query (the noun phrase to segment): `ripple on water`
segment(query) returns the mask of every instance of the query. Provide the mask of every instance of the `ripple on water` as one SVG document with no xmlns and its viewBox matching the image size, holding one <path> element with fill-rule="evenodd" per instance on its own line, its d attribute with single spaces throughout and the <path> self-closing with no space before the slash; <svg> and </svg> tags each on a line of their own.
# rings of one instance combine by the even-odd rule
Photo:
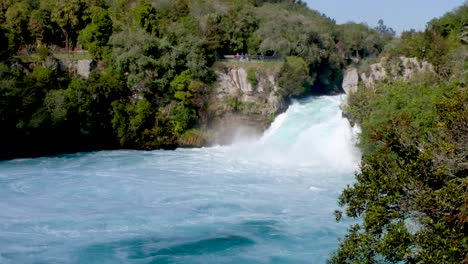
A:
<svg viewBox="0 0 468 264">
<path fill-rule="evenodd" d="M 336 200 L 341 189 L 352 182 L 357 165 L 358 156 L 349 139 L 352 131 L 339 112 L 339 99 L 335 97 L 315 99 L 291 106 L 259 141 L 236 146 L 168 151 L 105 151 L 0 162 L 0 263 L 222 263 L 323 263 L 338 244 L 337 239 L 346 232 L 346 223 L 336 223 L 333 214 L 337 206 Z"/>
</svg>

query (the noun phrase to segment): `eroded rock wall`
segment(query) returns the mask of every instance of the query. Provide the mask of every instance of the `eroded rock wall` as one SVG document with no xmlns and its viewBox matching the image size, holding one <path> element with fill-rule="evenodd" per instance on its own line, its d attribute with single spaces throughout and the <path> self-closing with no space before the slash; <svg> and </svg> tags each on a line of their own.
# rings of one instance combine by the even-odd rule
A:
<svg viewBox="0 0 468 264">
<path fill-rule="evenodd" d="M 208 112 L 210 116 L 205 128 L 208 132 L 209 137 L 208 144 L 228 144 L 242 139 L 260 136 L 265 129 L 269 126 L 278 113 L 285 111 L 287 107 L 287 103 L 285 99 L 278 95 L 279 87 L 277 81 L 278 70 L 267 68 L 253 67 L 247 61 L 244 66 L 240 65 L 221 65 L 216 67 L 216 72 L 217 81 L 213 88 L 211 93 Z M 249 71 L 255 71 L 256 83 L 248 79 Z"/>
<path fill-rule="evenodd" d="M 425 61 L 421 62 L 416 58 L 401 57 L 391 60 L 383 57 L 380 62 L 372 64 L 362 70 L 354 66 L 352 66 L 345 70 L 342 86 L 346 94 L 348 94 L 356 91 L 361 83 L 365 88 L 373 88 L 376 83 L 388 79 L 394 80 L 401 79 L 408 81 L 415 74 L 434 70 L 432 65 Z"/>
<path fill-rule="evenodd" d="M 357 91 L 361 87 L 371 89 L 375 86 L 376 83 L 386 80 L 397 80 L 399 79 L 408 81 L 416 74 L 430 71 L 434 71 L 433 65 L 425 61 L 421 62 L 416 58 L 399 57 L 393 59 L 383 58 L 377 63 L 371 64 L 367 67 L 360 67 L 359 70 L 356 66 L 352 66 L 345 70 L 342 86 L 345 93 L 348 95 Z M 346 96 L 341 106 L 344 110 L 348 104 L 348 96 Z M 349 119 L 353 124 L 352 117 L 346 111 L 342 114 Z"/>
<path fill-rule="evenodd" d="M 66 70 L 72 73 L 74 73 L 84 78 L 88 78 L 90 73 L 93 69 L 94 68 L 94 64 L 92 60 L 61 60 L 59 61 L 60 67 L 64 70 Z"/>
</svg>

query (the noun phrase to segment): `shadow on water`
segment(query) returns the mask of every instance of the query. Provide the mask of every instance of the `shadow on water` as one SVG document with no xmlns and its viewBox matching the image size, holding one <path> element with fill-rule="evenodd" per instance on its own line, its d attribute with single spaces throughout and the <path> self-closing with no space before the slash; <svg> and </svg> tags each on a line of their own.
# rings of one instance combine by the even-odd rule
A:
<svg viewBox="0 0 468 264">
<path fill-rule="evenodd" d="M 192 237 L 180 237 L 160 238 L 148 237 L 129 239 L 112 242 L 89 245 L 78 252 L 78 258 L 76 263 L 196 263 L 195 259 L 202 261 L 202 264 L 207 257 L 212 261 L 216 258 L 215 262 L 223 260 L 229 262 L 233 256 L 238 256 L 246 253 L 255 251 L 257 247 L 267 243 L 277 244 L 278 246 L 283 247 L 290 242 L 282 230 L 278 221 L 270 220 L 252 220 L 230 225 L 223 224 L 222 227 L 226 231 L 222 234 L 203 235 Z M 216 230 L 218 225 L 215 223 L 212 227 Z M 187 262 L 188 259 L 192 260 Z"/>
<path fill-rule="evenodd" d="M 219 253 L 225 251 L 230 251 L 245 247 L 251 246 L 256 243 L 252 240 L 243 236 L 231 235 L 222 236 L 182 242 L 172 242 L 169 240 L 160 240 L 151 238 L 143 239 L 130 239 L 121 241 L 92 245 L 85 248 L 79 253 L 78 263 L 114 263 L 118 261 L 141 263 L 171 263 L 171 257 L 207 255 L 215 253 Z"/>
</svg>

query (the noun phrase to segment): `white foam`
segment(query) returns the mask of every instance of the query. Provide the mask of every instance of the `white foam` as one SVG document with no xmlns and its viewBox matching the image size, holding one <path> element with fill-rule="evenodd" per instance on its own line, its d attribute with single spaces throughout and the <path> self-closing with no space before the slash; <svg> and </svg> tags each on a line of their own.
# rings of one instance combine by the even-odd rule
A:
<svg viewBox="0 0 468 264">
<path fill-rule="evenodd" d="M 254 161 L 260 161 L 279 166 L 287 165 L 292 166 L 307 166 L 322 169 L 340 171 L 347 171 L 356 169 L 360 156 L 359 152 L 355 147 L 357 133 L 342 116 L 339 107 L 341 100 L 340 96 L 312 98 L 301 102 L 294 102 L 285 113 L 278 116 L 257 142 L 232 146 L 231 150 L 238 156 Z"/>
</svg>

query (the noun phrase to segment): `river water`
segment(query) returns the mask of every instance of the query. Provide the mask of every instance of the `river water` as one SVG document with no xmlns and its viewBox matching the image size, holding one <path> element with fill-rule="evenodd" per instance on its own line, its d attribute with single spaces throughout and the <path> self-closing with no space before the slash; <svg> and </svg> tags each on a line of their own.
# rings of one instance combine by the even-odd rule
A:
<svg viewBox="0 0 468 264">
<path fill-rule="evenodd" d="M 349 223 L 335 223 L 333 212 L 337 207 L 337 198 L 342 189 L 353 182 L 355 172 L 358 168 L 359 153 L 353 146 L 354 134 L 347 121 L 341 118 L 339 107 L 342 97 L 335 96 L 313 98 L 295 103 L 283 114 L 279 116 L 259 140 L 242 142 L 231 146 L 169 151 L 106 151 L 30 159 L 20 159 L 0 162 L 0 263 L 240 263 L 324 263 L 339 243 L 337 238 L 344 236 Z"/>
</svg>

